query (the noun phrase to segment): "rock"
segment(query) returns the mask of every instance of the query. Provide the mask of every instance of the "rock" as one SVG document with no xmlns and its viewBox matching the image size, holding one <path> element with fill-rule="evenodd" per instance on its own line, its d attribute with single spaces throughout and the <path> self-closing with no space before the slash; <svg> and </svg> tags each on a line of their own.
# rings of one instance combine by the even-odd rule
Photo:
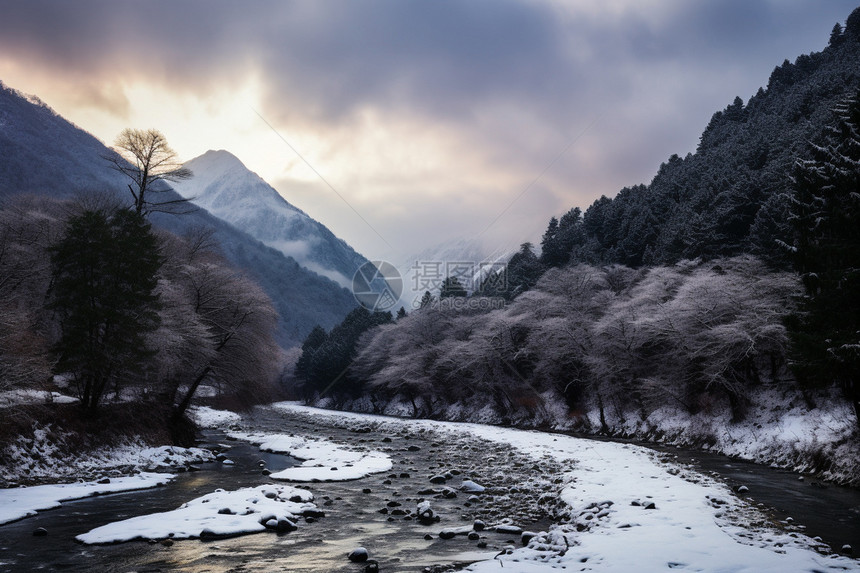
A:
<svg viewBox="0 0 860 573">
<path fill-rule="evenodd" d="M 523 545 L 528 545 L 528 544 L 533 538 L 537 536 L 537 533 L 529 531 L 523 531 L 521 535 L 521 541 Z"/>
<path fill-rule="evenodd" d="M 389 501 L 387 504 L 388 507 L 392 508 L 401 506 L 401 503 L 396 501 Z"/>
<path fill-rule="evenodd" d="M 169 547 L 173 546 L 175 542 L 171 539 L 167 538 L 168 539 L 164 539 L 160 542 L 162 546 Z"/>
<path fill-rule="evenodd" d="M 480 502 L 480 498 L 476 495 L 472 495 L 468 497 L 468 502 L 472 503 L 476 503 Z"/>
<path fill-rule="evenodd" d="M 748 493 L 749 491 L 748 487 L 744 485 L 742 485 L 737 488 L 737 493 Z"/>
<path fill-rule="evenodd" d="M 435 475 L 430 478 L 430 482 L 434 484 L 443 484 L 447 481 L 445 477 L 441 475 Z"/>
<path fill-rule="evenodd" d="M 424 535 L 424 540 L 428 540 L 428 541 L 433 539 L 433 537 L 430 533 Z"/>
<path fill-rule="evenodd" d="M 429 524 L 438 521 L 438 518 L 427 500 L 417 504 L 416 515 L 420 523 L 425 524 Z"/>
<path fill-rule="evenodd" d="M 482 549 L 487 547 L 487 542 L 484 540 L 480 540 L 476 545 L 477 547 Z"/>
<path fill-rule="evenodd" d="M 269 470 L 264 468 L 261 472 L 263 474 L 261 475 L 267 476 L 271 474 L 272 472 Z"/>
<path fill-rule="evenodd" d="M 484 492 L 486 488 L 475 482 L 471 480 L 464 480 L 460 486 L 460 490 L 469 493 L 480 493 Z"/>
<path fill-rule="evenodd" d="M 853 549 L 851 545 L 850 544 L 846 544 L 841 547 L 841 552 L 844 554 L 849 555 L 853 554 Z"/>
<path fill-rule="evenodd" d="M 456 491 L 450 488 L 446 487 L 441 492 L 442 497 L 446 498 L 447 499 L 452 499 L 457 497 L 457 495 Z"/>
<path fill-rule="evenodd" d="M 485 529 L 486 525 L 482 520 L 476 519 L 474 522 L 473 527 L 474 531 L 482 531 Z"/>
<path fill-rule="evenodd" d="M 222 462 L 223 465 L 234 465 L 235 462 L 229 459 L 224 459 Z"/>
<path fill-rule="evenodd" d="M 411 445 L 406 449 L 410 452 L 416 452 L 421 450 L 422 449 L 418 446 L 414 445 Z"/>
<path fill-rule="evenodd" d="M 372 493 L 372 490 L 369 488 L 363 488 L 362 491 L 363 494 L 368 494 Z"/>
<path fill-rule="evenodd" d="M 227 507 L 219 509 L 217 513 L 220 515 L 232 515 L 235 513 L 231 508 Z"/>
<path fill-rule="evenodd" d="M 110 478 L 104 478 L 96 482 L 99 484 L 103 484 L 102 485 L 106 484 L 110 484 L 111 482 Z"/>
<path fill-rule="evenodd" d="M 363 547 L 357 547 L 351 551 L 348 555 L 348 559 L 353 562 L 365 562 L 369 559 L 369 554 L 367 550 Z"/>
<path fill-rule="evenodd" d="M 46 536 L 48 535 L 48 531 L 43 527 L 38 527 L 33 531 L 32 535 L 36 537 L 41 537 Z"/>
<path fill-rule="evenodd" d="M 385 437 L 380 440 L 384 443 L 388 443 L 392 442 L 392 439 L 389 437 Z"/>
<path fill-rule="evenodd" d="M 379 573 L 379 567 L 378 562 L 372 560 L 370 561 L 369 561 L 364 570 L 365 573 Z"/>
<path fill-rule="evenodd" d="M 445 529 L 446 530 L 442 530 L 439 534 L 439 538 L 447 540 L 447 539 L 451 539 L 455 537 L 455 533 L 453 530 Z"/>
<path fill-rule="evenodd" d="M 654 502 L 648 502 L 643 505 L 644 509 L 648 510 L 652 510 L 656 509 L 656 506 Z"/>
<path fill-rule="evenodd" d="M 502 534 L 519 535 L 523 532 L 521 528 L 517 526 L 513 525 L 502 524 L 495 527 L 495 532 Z"/>
<path fill-rule="evenodd" d="M 468 539 L 471 540 L 477 540 L 481 537 L 480 536 L 477 532 L 473 531 L 468 534 Z"/>
</svg>

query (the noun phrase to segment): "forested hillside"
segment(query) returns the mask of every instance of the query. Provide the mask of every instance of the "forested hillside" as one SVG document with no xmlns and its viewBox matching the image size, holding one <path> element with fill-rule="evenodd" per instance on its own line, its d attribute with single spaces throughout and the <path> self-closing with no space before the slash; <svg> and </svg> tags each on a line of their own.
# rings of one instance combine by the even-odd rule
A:
<svg viewBox="0 0 860 573">
<path fill-rule="evenodd" d="M 551 266 L 568 262 L 616 263 L 634 267 L 675 262 L 686 259 L 732 256 L 742 253 L 756 254 L 778 268 L 788 268 L 791 254 L 780 244 L 791 243 L 792 231 L 787 217 L 790 206 L 791 171 L 794 162 L 807 153 L 809 144 L 832 119 L 833 107 L 860 88 L 860 12 L 855 11 L 848 19 L 845 29 L 837 24 L 824 51 L 800 56 L 792 63 L 787 60 L 775 68 L 766 84 L 745 102 L 739 97 L 713 116 L 701 136 L 697 150 L 683 157 L 674 155 L 661 165 L 651 184 L 624 188 L 613 198 L 600 197 L 581 215 L 574 211 L 551 226 L 543 244 L 545 262 Z"/>
</svg>

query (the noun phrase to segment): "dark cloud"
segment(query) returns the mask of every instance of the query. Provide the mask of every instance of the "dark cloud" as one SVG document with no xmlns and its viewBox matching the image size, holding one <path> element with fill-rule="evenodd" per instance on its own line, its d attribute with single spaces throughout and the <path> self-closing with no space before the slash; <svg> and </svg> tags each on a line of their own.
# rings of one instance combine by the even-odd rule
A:
<svg viewBox="0 0 860 573">
<path fill-rule="evenodd" d="M 152 0 L 144 2 L 30 0 L 25 2 L 0 0 L 0 56 L 86 86 L 77 93 L 92 93 L 93 105 L 123 105 L 115 86 L 140 80 L 199 95 L 257 77 L 264 88 L 263 114 L 279 127 L 347 128 L 369 110 L 383 121 L 443 125 L 480 153 L 477 168 L 509 170 L 525 186 L 598 115 L 602 118 L 541 180 L 553 190 L 538 201 L 543 208 L 552 208 L 554 196 L 560 210 L 649 179 L 669 154 L 691 152 L 710 115 L 739 95 L 745 99 L 766 83 L 770 71 L 784 59 L 823 48 L 833 23 L 845 20 L 857 0 L 685 0 L 610 2 L 603 8 L 589 1 L 439 0 L 420 2 L 392 0 L 257 1 L 253 2 Z"/>
</svg>

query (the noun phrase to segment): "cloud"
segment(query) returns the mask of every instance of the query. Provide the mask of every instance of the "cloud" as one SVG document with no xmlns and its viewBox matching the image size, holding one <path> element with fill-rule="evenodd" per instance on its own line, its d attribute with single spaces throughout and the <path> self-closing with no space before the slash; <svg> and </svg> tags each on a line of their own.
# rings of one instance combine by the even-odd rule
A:
<svg viewBox="0 0 860 573">
<path fill-rule="evenodd" d="M 691 152 L 710 115 L 738 96 L 749 98 L 782 60 L 825 46 L 832 25 L 848 16 L 854 2 L 806 0 L 609 0 L 599 3 L 569 0 L 437 0 L 430 2 L 324 0 L 319 2 L 264 0 L 243 4 L 221 0 L 127 2 L 34 0 L 4 3 L 0 25 L 0 52 L 17 66 L 54 79 L 58 94 L 77 107 L 100 107 L 118 116 L 130 115 L 132 86 L 142 84 L 211 106 L 211 93 L 241 92 L 253 83 L 262 115 L 362 209 L 396 218 L 377 222 L 388 234 L 415 231 L 424 242 L 440 235 L 467 227 L 478 233 L 482 215 L 506 204 L 546 169 L 537 186 L 518 202 L 512 218 L 499 221 L 517 238 L 530 228 L 539 236 L 549 216 L 615 193 L 623 186 L 648 181 L 669 154 Z M 337 225 L 336 200 L 317 215 L 341 235 L 350 235 Z M 303 166 L 284 148 L 294 170 L 279 176 L 295 178 Z"/>
</svg>

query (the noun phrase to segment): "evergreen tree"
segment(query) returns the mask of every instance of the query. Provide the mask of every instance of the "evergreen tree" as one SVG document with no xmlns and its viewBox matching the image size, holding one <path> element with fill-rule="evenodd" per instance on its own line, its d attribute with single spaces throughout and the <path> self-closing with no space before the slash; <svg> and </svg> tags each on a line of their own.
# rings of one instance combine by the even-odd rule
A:
<svg viewBox="0 0 860 573">
<path fill-rule="evenodd" d="M 434 298 L 430 291 L 425 291 L 421 299 L 419 308 L 422 309 L 426 308 L 432 305 Z"/>
<path fill-rule="evenodd" d="M 519 294 L 532 288 L 536 283 L 545 270 L 544 266 L 535 254 L 533 246 L 529 241 L 520 245 L 520 251 L 514 254 L 509 261 L 506 268 L 507 280 L 507 298 L 511 299 Z"/>
<path fill-rule="evenodd" d="M 372 311 L 360 306 L 349 313 L 340 324 L 336 326 L 326 336 L 320 327 L 313 330 L 303 344 L 303 353 L 297 365 L 296 374 L 302 384 L 300 391 L 305 398 L 325 395 L 339 397 L 359 395 L 362 388 L 361 381 L 352 379 L 348 372 L 358 340 L 367 330 L 379 325 L 391 323 L 393 318 L 390 312 Z"/>
<path fill-rule="evenodd" d="M 808 385 L 825 386 L 837 382 L 853 405 L 860 426 L 860 287 L 860 90 L 852 98 L 835 108 L 837 123 L 825 129 L 821 144 L 812 146 L 811 159 L 797 162 L 794 173 L 795 194 L 791 216 L 795 231 L 795 265 L 802 278 L 806 293 L 801 303 L 801 313 L 789 320 L 796 356 L 794 370 L 800 381 Z"/>
<path fill-rule="evenodd" d="M 152 354 L 145 346 L 145 335 L 158 327 L 158 296 L 154 291 L 157 284 L 157 274 L 162 263 L 156 238 L 142 216 L 130 210 L 120 210 L 112 214 L 101 211 L 87 211 L 70 219 L 65 235 L 51 250 L 52 278 L 53 283 L 49 307 L 57 313 L 62 334 L 55 348 L 59 355 L 57 371 L 72 374 L 78 386 L 82 407 L 94 414 L 103 396 L 111 384 L 136 375 L 144 360 Z"/>
<path fill-rule="evenodd" d="M 440 299 L 443 299 L 457 297 L 466 297 L 468 293 L 460 281 L 455 277 L 448 276 L 444 280 L 440 289 Z"/>
<path fill-rule="evenodd" d="M 328 333 L 319 325 L 315 325 L 302 344 L 302 353 L 297 362 L 295 368 L 295 376 L 301 379 L 307 379 L 310 371 L 310 365 L 312 364 L 316 351 L 328 340 Z"/>
<path fill-rule="evenodd" d="M 407 316 L 407 312 L 403 306 L 401 306 L 396 315 L 396 320 L 399 320 Z"/>
</svg>

